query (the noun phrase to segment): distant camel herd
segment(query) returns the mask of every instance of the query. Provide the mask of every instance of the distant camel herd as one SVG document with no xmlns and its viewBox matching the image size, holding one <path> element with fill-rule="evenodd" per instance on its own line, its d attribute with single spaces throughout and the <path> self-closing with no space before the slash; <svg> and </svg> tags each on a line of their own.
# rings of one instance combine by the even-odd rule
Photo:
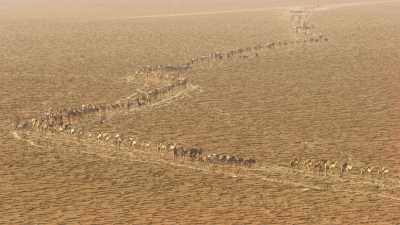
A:
<svg viewBox="0 0 400 225">
<path fill-rule="evenodd" d="M 48 130 L 54 133 L 63 133 L 72 137 L 76 137 L 80 140 L 88 139 L 103 145 L 113 145 L 118 152 L 122 149 L 133 150 L 140 150 L 144 151 L 170 155 L 175 160 L 186 160 L 195 161 L 212 165 L 226 165 L 244 167 L 252 167 L 256 162 L 256 160 L 251 158 L 244 158 L 239 156 L 227 154 L 217 154 L 213 153 L 205 154 L 207 151 L 201 148 L 195 147 L 186 147 L 181 144 L 173 143 L 161 143 L 155 144 L 146 141 L 140 142 L 135 136 L 129 136 L 125 137 L 121 134 L 118 133 L 114 134 L 103 132 L 93 133 L 85 132 L 84 129 L 71 125 L 66 129 L 58 129 Z M 30 128 L 33 130 L 37 130 L 38 128 L 32 125 Z M 20 127 L 17 129 L 29 128 L 26 126 L 24 127 Z"/>
<path fill-rule="evenodd" d="M 232 59 L 237 58 L 242 59 L 247 59 L 251 56 L 257 57 L 260 55 L 260 51 L 264 50 L 273 49 L 277 49 L 281 47 L 287 47 L 292 45 L 308 43 L 314 43 L 327 42 L 329 39 L 323 34 L 313 36 L 309 37 L 299 40 L 292 40 L 290 41 L 282 40 L 260 44 L 248 47 L 234 49 L 224 52 L 215 52 L 205 55 L 198 57 L 191 58 L 188 62 L 182 64 L 174 65 L 147 65 L 137 70 L 135 74 L 142 74 L 147 75 L 173 72 L 180 73 L 186 72 L 192 69 L 194 65 L 200 65 L 204 63 L 208 63 Z"/>
<path fill-rule="evenodd" d="M 108 133 L 97 133 L 96 139 L 99 144 L 113 144 L 118 151 L 123 147 L 132 150 L 138 150 L 151 151 L 164 154 L 167 153 L 171 155 L 174 160 L 188 160 L 201 162 L 210 164 L 231 165 L 250 167 L 256 163 L 256 160 L 249 158 L 243 158 L 238 156 L 226 154 L 204 154 L 208 152 L 201 148 L 197 147 L 186 147 L 181 144 L 173 143 L 163 143 L 153 144 L 153 143 L 144 141 L 140 143 L 138 139 L 133 136 L 128 137 L 124 138 L 121 134 L 117 134 L 113 135 Z M 91 137 L 96 137 L 93 135 L 88 135 Z"/>
<path fill-rule="evenodd" d="M 72 107 L 56 109 L 57 110 L 50 109 L 49 111 L 45 112 L 38 118 L 33 118 L 29 121 L 18 121 L 16 124 L 16 128 L 27 128 L 29 127 L 43 131 L 48 131 L 52 132 L 59 131 L 65 131 L 73 133 L 80 132 L 74 128 L 73 130 L 72 122 L 74 118 L 80 118 L 86 115 L 97 113 L 101 114 L 109 111 L 126 109 L 127 110 L 144 106 L 152 103 L 166 96 L 168 96 L 177 91 L 187 88 L 188 82 L 187 78 L 181 78 L 167 86 L 151 90 L 151 91 L 139 93 L 136 97 L 127 99 L 123 102 L 104 104 L 84 104 L 79 107 Z"/>
<path fill-rule="evenodd" d="M 343 176 L 353 170 L 353 166 L 347 162 L 339 163 L 338 161 L 324 160 L 326 159 L 318 160 L 312 160 L 308 159 L 304 160 L 300 160 L 296 158 L 290 161 L 290 168 L 297 169 L 309 171 L 313 171 L 317 172 L 326 176 L 337 173 L 341 176 Z M 363 167 L 359 169 L 361 175 L 371 175 L 375 174 L 379 176 L 384 177 L 389 173 L 389 169 L 385 167 Z"/>
<path fill-rule="evenodd" d="M 146 73 L 146 74 L 150 73 L 159 72 L 185 72 L 191 69 L 191 65 L 189 64 L 183 64 L 179 65 L 147 65 L 143 67 L 136 71 L 136 74 L 141 74 Z"/>
</svg>

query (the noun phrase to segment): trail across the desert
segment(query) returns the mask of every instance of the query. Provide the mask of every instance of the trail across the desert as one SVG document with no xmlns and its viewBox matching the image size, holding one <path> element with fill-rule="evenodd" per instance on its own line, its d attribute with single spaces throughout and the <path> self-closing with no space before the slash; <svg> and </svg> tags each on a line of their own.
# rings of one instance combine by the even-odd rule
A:
<svg viewBox="0 0 400 225">
<path fill-rule="evenodd" d="M 360 188 L 353 189 L 349 186 L 358 186 L 358 185 L 371 187 L 378 184 L 371 181 L 365 182 L 347 180 L 345 181 L 340 178 L 330 178 L 326 181 L 336 181 L 334 185 L 329 185 L 329 187 L 319 184 L 315 184 L 305 181 L 296 181 L 290 178 L 289 178 L 293 172 L 282 166 L 263 166 L 251 169 L 242 169 L 241 172 L 234 172 L 220 168 L 216 168 L 206 167 L 188 162 L 171 160 L 160 155 L 158 156 L 145 151 L 137 150 L 133 151 L 120 151 L 117 155 L 109 148 L 113 146 L 104 146 L 93 143 L 87 143 L 85 150 L 81 149 L 77 150 L 81 153 L 95 155 L 107 159 L 116 159 L 117 157 L 121 157 L 129 161 L 154 164 L 166 164 L 171 166 L 178 167 L 200 171 L 206 174 L 221 174 L 233 178 L 240 177 L 250 179 L 259 179 L 268 182 L 277 183 L 291 186 L 301 188 L 305 191 L 310 190 L 322 191 L 327 189 L 331 190 L 368 195 L 372 194 L 384 198 L 394 200 L 397 204 L 400 200 L 400 198 L 390 193 L 378 191 L 378 192 Z M 34 147 L 43 148 L 43 146 L 41 146 L 30 139 L 22 137 L 18 132 L 14 130 L 11 133 L 14 138 L 18 140 L 27 142 Z M 72 139 L 65 139 L 59 136 L 59 141 L 66 141 L 74 145 L 78 145 L 82 143 L 78 140 Z M 320 176 L 310 174 L 306 174 L 306 177 L 310 178 L 316 181 L 322 181 Z M 399 185 L 395 185 L 388 189 L 396 189 Z M 281 176 L 276 177 L 272 175 L 277 173 Z M 262 173 L 252 173 L 257 171 Z M 347 183 L 348 187 L 344 184 Z"/>
<path fill-rule="evenodd" d="M 374 5 L 387 3 L 400 2 L 400 1 L 396 0 L 389 0 L 387 1 L 366 1 L 354 2 L 342 3 L 332 4 L 320 7 L 315 8 L 314 10 L 317 11 L 324 11 L 337 9 L 341 8 L 358 6 L 367 5 Z"/>
<path fill-rule="evenodd" d="M 33 141 L 29 139 L 26 139 L 20 136 L 17 132 L 18 131 L 12 131 L 11 133 L 14 138 L 18 140 L 25 141 L 31 145 L 35 147 L 42 148 L 44 147 L 37 144 Z"/>
<path fill-rule="evenodd" d="M 128 19 L 156 18 L 178 17 L 193 16 L 216 15 L 221 14 L 241 13 L 244 12 L 263 12 L 273 10 L 287 10 L 293 8 L 302 8 L 303 6 L 294 7 L 292 6 L 288 6 L 286 7 L 279 7 L 257 8 L 251 8 L 236 10 L 226 10 L 210 11 L 192 12 L 182 13 L 160 14 L 146 15 L 131 17 Z M 400 1 L 396 0 L 390 0 L 386 1 L 361 1 L 344 3 L 328 4 L 323 6 L 319 6 L 312 9 L 315 11 L 323 11 L 332 10 L 340 8 L 357 6 L 368 5 L 384 4 L 385 3 L 400 2 Z M 310 6 L 313 7 L 315 6 Z"/>
<path fill-rule="evenodd" d="M 231 10 L 210 11 L 194 12 L 182 13 L 162 14 L 146 15 L 131 17 L 128 19 L 132 19 L 151 18 L 155 18 L 174 17 L 195 16 L 211 15 L 222 14 L 238 13 L 243 12 L 260 12 L 277 9 L 282 9 L 282 7 L 276 7 L 272 8 L 263 8 L 251 9 Z"/>
</svg>

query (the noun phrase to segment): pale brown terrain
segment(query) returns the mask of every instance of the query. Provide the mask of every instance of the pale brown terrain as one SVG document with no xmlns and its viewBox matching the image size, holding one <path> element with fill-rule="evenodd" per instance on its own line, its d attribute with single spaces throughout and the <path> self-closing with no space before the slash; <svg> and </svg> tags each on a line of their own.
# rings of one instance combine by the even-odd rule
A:
<svg viewBox="0 0 400 225">
<path fill-rule="evenodd" d="M 118 151 L 114 147 L 60 135 L 17 132 L 11 123 L 17 118 L 30 119 L 51 108 L 116 101 L 148 86 L 156 86 L 163 82 L 147 83 L 132 75 L 143 65 L 180 64 L 198 56 L 279 40 L 293 40 L 297 37 L 291 26 L 289 10 L 314 5 L 312 1 L 176 1 L 172 4 L 165 1 L 83 1 L 73 4 L 68 1 L 5 1 L 0 4 L 0 224 L 400 224 L 400 1 L 324 1 L 314 10 L 310 19 L 316 30 L 329 37 L 329 41 L 312 44 L 296 44 L 261 52 L 260 56 L 195 66 L 185 75 L 193 86 L 178 96 L 136 111 L 112 114 L 103 125 L 84 118 L 81 122 L 90 131 L 104 130 L 129 135 L 155 143 L 168 141 L 201 147 L 215 153 L 235 154 L 257 159 L 255 168 L 243 168 L 236 174 L 232 168 L 206 166 L 192 161 L 174 160 L 151 153 Z M 355 169 L 344 177 L 334 174 L 326 177 L 319 174 L 291 169 L 289 163 L 294 157 L 313 160 L 328 159 L 351 163 Z M 358 169 L 366 166 L 384 166 L 390 170 L 386 177 L 360 176 Z"/>
</svg>

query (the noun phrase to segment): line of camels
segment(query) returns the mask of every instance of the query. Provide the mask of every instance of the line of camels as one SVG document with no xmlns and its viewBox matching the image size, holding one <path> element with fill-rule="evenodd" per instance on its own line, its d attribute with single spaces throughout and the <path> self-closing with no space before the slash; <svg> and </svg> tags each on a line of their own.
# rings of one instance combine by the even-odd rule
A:
<svg viewBox="0 0 400 225">
<path fill-rule="evenodd" d="M 67 107 L 56 109 L 51 108 L 47 111 L 41 114 L 36 118 L 32 118 L 29 120 L 22 120 L 16 119 L 15 128 L 20 129 L 28 128 L 35 129 L 45 132 L 49 131 L 50 132 L 65 131 L 74 134 L 80 132 L 79 128 L 74 128 L 74 121 L 78 118 L 80 119 L 87 115 L 98 114 L 99 118 L 103 118 L 106 113 L 114 111 L 128 111 L 152 104 L 158 101 L 171 96 L 175 93 L 184 90 L 188 87 L 188 78 L 177 78 L 171 84 L 144 92 L 137 93 L 133 96 L 128 98 L 123 101 L 119 101 L 114 103 L 105 103 L 97 104 L 95 103 L 83 104 L 79 107 Z"/>
<path fill-rule="evenodd" d="M 309 171 L 313 171 L 326 176 L 330 175 L 339 174 L 339 176 L 343 176 L 348 173 L 354 170 L 354 167 L 348 162 L 344 162 L 340 163 L 334 160 L 328 160 L 324 159 L 318 160 L 305 159 L 303 160 L 295 158 L 288 163 L 292 169 L 302 170 Z M 359 168 L 359 174 L 363 176 L 367 175 L 371 176 L 379 176 L 384 178 L 389 172 L 389 169 L 385 167 L 369 166 Z"/>
<path fill-rule="evenodd" d="M 169 64 L 165 65 L 147 65 L 140 68 L 134 73 L 137 75 L 146 75 L 148 76 L 152 74 L 167 74 L 173 72 L 180 73 L 184 73 L 189 71 L 196 65 L 208 64 L 209 63 L 226 60 L 231 60 L 236 58 L 241 59 L 247 59 L 252 56 L 259 57 L 261 51 L 268 50 L 276 49 L 293 45 L 309 43 L 319 43 L 326 42 L 330 39 L 322 34 L 316 35 L 297 40 L 282 40 L 270 42 L 259 44 L 252 46 L 234 49 L 223 52 L 216 51 L 206 55 L 191 58 L 188 62 L 180 64 L 174 65 Z"/>
</svg>

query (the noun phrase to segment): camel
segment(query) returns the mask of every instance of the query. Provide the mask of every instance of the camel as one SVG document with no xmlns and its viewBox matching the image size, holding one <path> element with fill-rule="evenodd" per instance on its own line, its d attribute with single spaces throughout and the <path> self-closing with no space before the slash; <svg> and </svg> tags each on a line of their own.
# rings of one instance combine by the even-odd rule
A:
<svg viewBox="0 0 400 225">
<path fill-rule="evenodd" d="M 106 143 L 110 141 L 109 140 L 111 139 L 111 136 L 108 134 L 106 134 L 102 137 L 104 137 L 104 140 Z"/>
<path fill-rule="evenodd" d="M 321 160 L 322 166 L 323 166 L 324 176 L 327 176 L 329 167 L 329 161 L 327 160 Z"/>
<path fill-rule="evenodd" d="M 297 168 L 299 165 L 299 160 L 296 158 L 294 158 L 294 159 L 290 161 L 290 167 L 293 168 Z"/>
<path fill-rule="evenodd" d="M 191 159 L 195 159 L 199 157 L 201 157 L 202 153 L 203 153 L 203 149 L 199 148 L 192 148 L 188 150 L 189 154 L 189 156 Z"/>
<path fill-rule="evenodd" d="M 182 157 L 184 159 L 188 151 L 183 148 L 183 146 L 179 145 L 180 146 L 175 146 L 177 147 L 173 148 L 174 159 L 176 159 L 180 157 Z"/>
<path fill-rule="evenodd" d="M 345 173 L 351 171 L 353 167 L 348 163 L 346 162 L 342 164 L 340 172 L 340 176 L 343 176 L 344 174 Z"/>
<path fill-rule="evenodd" d="M 270 43 L 266 46 L 270 49 L 274 49 L 275 47 L 275 42 L 271 42 L 273 43 Z"/>
<path fill-rule="evenodd" d="M 70 135 L 74 135 L 76 133 L 76 129 L 74 128 L 72 128 L 69 132 Z"/>
<path fill-rule="evenodd" d="M 172 150 L 176 149 L 177 145 L 176 144 L 172 144 L 170 143 L 168 144 L 167 145 L 167 151 L 174 151 Z"/>
<path fill-rule="evenodd" d="M 211 154 L 207 155 L 206 160 L 208 163 L 214 163 L 217 159 L 217 157 L 218 159 L 217 154 L 213 153 L 215 154 Z"/>
<path fill-rule="evenodd" d="M 224 154 L 217 154 L 217 159 L 219 163 L 224 163 L 226 159 L 226 155 Z"/>
<path fill-rule="evenodd" d="M 145 150 L 149 150 L 151 146 L 151 144 L 149 143 L 144 142 L 143 141 L 142 146 L 144 149 Z"/>
<path fill-rule="evenodd" d="M 208 156 L 204 155 L 202 156 L 198 159 L 199 161 L 204 163 L 207 162 L 207 157 Z"/>
<path fill-rule="evenodd" d="M 362 167 L 361 169 L 360 167 L 360 175 L 365 175 L 366 173 L 366 168 Z"/>
<path fill-rule="evenodd" d="M 378 170 L 378 175 L 383 176 L 381 177 L 385 177 L 386 174 L 390 172 L 389 171 L 387 168 L 383 167 L 379 169 Z"/>
<path fill-rule="evenodd" d="M 48 128 L 48 124 L 46 122 L 42 122 L 41 125 L 41 126 L 40 128 L 42 132 L 46 132 Z"/>
<path fill-rule="evenodd" d="M 134 149 L 136 144 L 137 144 L 137 143 L 134 137 L 130 137 L 129 140 L 129 146 Z"/>
<path fill-rule="evenodd" d="M 249 167 L 249 168 L 253 166 L 256 162 L 256 160 L 254 159 L 246 159 L 245 161 L 244 159 L 244 163 L 243 161 L 244 166 Z"/>
<path fill-rule="evenodd" d="M 96 138 L 98 143 L 101 143 L 103 135 L 102 133 L 99 133 Z"/>
<path fill-rule="evenodd" d="M 59 132 L 63 132 L 65 130 L 64 127 L 65 126 L 62 126 L 58 127 L 57 131 Z"/>
<path fill-rule="evenodd" d="M 97 141 L 100 143 L 105 143 L 109 141 L 110 139 L 110 135 L 106 133 L 99 133 L 97 136 Z"/>
<path fill-rule="evenodd" d="M 379 174 L 379 168 L 377 167 L 367 167 L 366 172 L 371 176 L 373 176 L 374 172 L 376 171 L 377 174 Z"/>
<path fill-rule="evenodd" d="M 240 158 L 236 156 L 233 156 L 229 158 L 228 161 L 229 164 L 238 164 L 238 163 L 240 159 Z"/>
<path fill-rule="evenodd" d="M 339 162 L 335 161 L 333 162 L 328 162 L 327 165 L 327 170 L 332 171 L 336 168 L 337 168 L 337 163 Z"/>
<path fill-rule="evenodd" d="M 323 174 L 327 174 L 325 172 L 325 168 L 326 160 L 322 160 L 318 161 L 318 162 L 314 164 L 314 169 L 317 169 L 317 171 L 319 174 L 323 172 L 325 173 Z"/>
<path fill-rule="evenodd" d="M 32 127 L 32 128 L 36 128 L 38 124 L 39 121 L 37 119 L 33 118 L 31 119 Z"/>
<path fill-rule="evenodd" d="M 79 139 L 83 137 L 84 137 L 84 130 L 80 128 L 79 130 L 78 128 L 76 134 Z"/>
<path fill-rule="evenodd" d="M 371 167 L 367 166 L 369 167 L 364 167 L 360 168 L 360 175 L 365 175 L 367 174 L 372 175 L 372 173 L 376 170 L 375 167 Z"/>
<path fill-rule="evenodd" d="M 114 142 L 116 146 L 117 150 L 120 150 L 120 146 L 123 140 L 121 135 L 120 134 L 116 134 L 114 138 Z"/>
<path fill-rule="evenodd" d="M 177 148 L 173 148 L 173 152 L 174 160 L 175 160 L 179 157 L 180 153 L 179 155 L 179 149 Z"/>
<path fill-rule="evenodd" d="M 324 174 L 324 176 L 327 176 L 331 170 L 333 171 L 337 166 L 337 161 L 323 160 L 320 161 L 323 168 Z"/>
<path fill-rule="evenodd" d="M 243 164 L 244 163 L 244 159 L 240 157 L 238 157 L 237 163 L 239 166 Z"/>
<path fill-rule="evenodd" d="M 160 142 L 157 146 L 158 153 L 159 152 L 165 152 L 167 148 L 167 146 L 161 143 Z"/>
</svg>

